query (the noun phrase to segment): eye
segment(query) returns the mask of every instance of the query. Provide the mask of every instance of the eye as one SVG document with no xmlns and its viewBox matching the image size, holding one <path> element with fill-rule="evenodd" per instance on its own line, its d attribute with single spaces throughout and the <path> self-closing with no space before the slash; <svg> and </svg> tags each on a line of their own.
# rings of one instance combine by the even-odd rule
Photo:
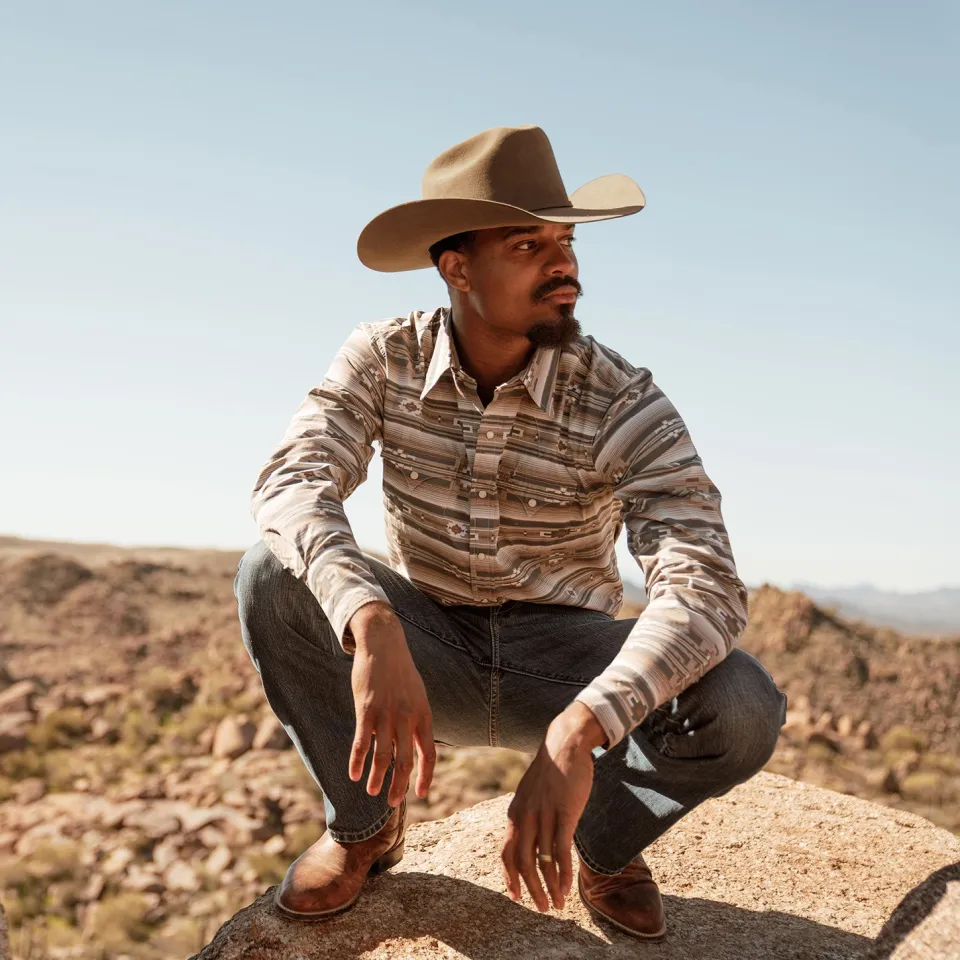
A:
<svg viewBox="0 0 960 960">
<path fill-rule="evenodd" d="M 572 245 L 576 240 L 576 236 L 570 235 L 564 238 L 568 245 Z"/>
<path fill-rule="evenodd" d="M 516 245 L 515 249 L 520 250 L 524 250 L 533 249 L 532 245 L 536 244 L 534 240 L 526 240 Z"/>
</svg>

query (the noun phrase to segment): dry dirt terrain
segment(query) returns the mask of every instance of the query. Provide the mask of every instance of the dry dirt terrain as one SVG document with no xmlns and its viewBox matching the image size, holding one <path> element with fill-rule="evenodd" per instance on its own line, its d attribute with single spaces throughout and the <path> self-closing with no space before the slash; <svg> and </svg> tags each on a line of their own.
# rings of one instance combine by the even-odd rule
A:
<svg viewBox="0 0 960 960">
<path fill-rule="evenodd" d="M 0 898 L 9 919 L 14 956 L 158 960 L 198 953 L 223 922 L 281 878 L 285 866 L 323 830 L 323 810 L 318 791 L 265 703 L 259 680 L 241 645 L 232 585 L 240 553 L 46 543 L 0 537 Z M 769 770 L 921 815 L 956 833 L 960 827 L 960 637 L 912 637 L 836 617 L 803 595 L 765 587 L 751 593 L 751 619 L 741 646 L 759 656 L 791 700 L 788 721 Z M 514 789 L 530 758 L 508 750 L 443 748 L 429 800 L 408 799 L 413 821 L 431 821 Z"/>
</svg>

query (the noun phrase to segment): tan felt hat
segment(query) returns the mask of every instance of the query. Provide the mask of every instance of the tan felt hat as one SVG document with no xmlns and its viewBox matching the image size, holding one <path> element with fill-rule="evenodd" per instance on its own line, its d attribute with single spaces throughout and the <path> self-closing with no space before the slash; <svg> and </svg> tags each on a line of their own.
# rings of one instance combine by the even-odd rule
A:
<svg viewBox="0 0 960 960">
<path fill-rule="evenodd" d="M 560 175 L 551 144 L 540 126 L 490 128 L 448 149 L 432 160 L 422 180 L 422 199 L 391 207 L 369 222 L 359 236 L 357 249 L 360 260 L 375 271 L 393 272 L 432 267 L 428 248 L 443 238 L 465 231 L 496 227 L 546 223 L 575 223 L 616 218 L 636 213 L 645 206 L 644 193 L 632 179 L 622 174 L 609 174 L 590 181 L 568 196 Z"/>
</svg>

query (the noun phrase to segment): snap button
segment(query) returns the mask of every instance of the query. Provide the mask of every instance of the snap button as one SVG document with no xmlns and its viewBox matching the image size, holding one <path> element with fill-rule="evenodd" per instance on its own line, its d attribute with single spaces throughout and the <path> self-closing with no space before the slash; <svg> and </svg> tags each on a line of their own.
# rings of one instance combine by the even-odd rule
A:
<svg viewBox="0 0 960 960">
<path fill-rule="evenodd" d="M 487 495 L 486 491 L 481 490 L 478 495 L 480 499 L 485 499 Z"/>
<path fill-rule="evenodd" d="M 528 500 L 528 504 L 531 508 L 537 505 L 537 501 L 532 498 Z"/>
<path fill-rule="evenodd" d="M 490 430 L 489 429 L 486 433 L 486 437 L 490 439 L 492 439 L 495 435 L 494 431 Z"/>
<path fill-rule="evenodd" d="M 486 559 L 486 555 L 480 552 L 477 556 L 479 560 L 483 560 Z"/>
<path fill-rule="evenodd" d="M 420 474 L 416 471 L 412 471 L 410 474 L 410 478 L 416 480 L 414 479 L 418 479 L 419 475 Z"/>
</svg>

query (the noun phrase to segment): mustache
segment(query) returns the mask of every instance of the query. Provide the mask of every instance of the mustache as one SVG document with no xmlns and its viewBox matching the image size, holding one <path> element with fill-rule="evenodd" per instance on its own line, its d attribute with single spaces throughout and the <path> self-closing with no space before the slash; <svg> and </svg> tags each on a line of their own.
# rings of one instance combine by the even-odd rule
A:
<svg viewBox="0 0 960 960">
<path fill-rule="evenodd" d="M 538 302 L 560 288 L 569 286 L 575 288 L 578 298 L 583 295 L 582 287 L 576 278 L 569 276 L 555 277 L 543 284 L 534 291 L 532 298 L 534 302 Z"/>
</svg>

